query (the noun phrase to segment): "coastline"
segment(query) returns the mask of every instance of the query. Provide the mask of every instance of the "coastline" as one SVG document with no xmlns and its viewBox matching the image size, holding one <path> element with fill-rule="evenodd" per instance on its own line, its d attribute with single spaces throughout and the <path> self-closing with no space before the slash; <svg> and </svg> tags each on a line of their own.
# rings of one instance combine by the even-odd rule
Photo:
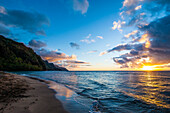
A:
<svg viewBox="0 0 170 113">
<path fill-rule="evenodd" d="M 49 80 L 44 78 L 38 77 L 33 75 L 33 76 L 27 73 L 22 74 L 20 73 L 13 73 L 16 74 L 20 76 L 26 76 L 26 77 L 40 81 L 44 83 L 48 86 L 48 88 L 54 91 L 55 93 L 55 98 L 61 102 L 65 110 L 69 112 L 70 113 L 88 113 L 90 111 L 92 103 L 92 100 L 77 94 L 77 93 L 64 85 L 53 80 Z"/>
<path fill-rule="evenodd" d="M 49 113 L 68 113 L 63 107 L 62 103 L 57 99 L 55 97 L 56 92 L 48 87 L 49 82 L 44 80 L 41 80 L 36 78 L 21 76 L 20 75 L 3 72 L 0 72 L 0 88 L 1 86 L 0 95 L 0 112 L 5 113 Z"/>
</svg>

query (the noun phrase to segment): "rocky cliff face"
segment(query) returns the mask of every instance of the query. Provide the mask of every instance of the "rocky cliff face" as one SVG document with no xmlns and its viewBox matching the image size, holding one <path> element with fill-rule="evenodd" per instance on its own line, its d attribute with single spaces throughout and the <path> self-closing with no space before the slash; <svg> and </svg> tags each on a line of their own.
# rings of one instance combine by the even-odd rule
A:
<svg viewBox="0 0 170 113">
<path fill-rule="evenodd" d="M 53 68 L 55 67 L 54 64 L 43 61 L 40 56 L 35 53 L 31 48 L 27 47 L 22 43 L 19 43 L 14 41 L 10 39 L 5 38 L 4 36 L 0 35 L 0 70 L 3 71 L 32 71 L 49 70 L 56 70 L 60 71 L 62 69 Z"/>
<path fill-rule="evenodd" d="M 45 65 L 46 63 L 46 69 L 48 70 L 52 70 L 50 71 L 54 70 L 63 71 L 68 71 L 66 68 L 57 66 L 57 65 L 52 64 L 54 63 L 49 63 L 48 61 L 44 61 Z"/>
</svg>

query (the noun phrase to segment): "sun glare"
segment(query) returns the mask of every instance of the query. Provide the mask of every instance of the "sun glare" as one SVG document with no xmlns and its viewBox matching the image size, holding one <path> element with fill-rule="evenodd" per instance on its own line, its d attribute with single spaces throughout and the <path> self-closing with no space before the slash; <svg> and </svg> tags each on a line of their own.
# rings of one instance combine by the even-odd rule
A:
<svg viewBox="0 0 170 113">
<path fill-rule="evenodd" d="M 155 69 L 154 68 L 153 66 L 152 66 L 143 66 L 142 70 L 150 71 Z"/>
</svg>

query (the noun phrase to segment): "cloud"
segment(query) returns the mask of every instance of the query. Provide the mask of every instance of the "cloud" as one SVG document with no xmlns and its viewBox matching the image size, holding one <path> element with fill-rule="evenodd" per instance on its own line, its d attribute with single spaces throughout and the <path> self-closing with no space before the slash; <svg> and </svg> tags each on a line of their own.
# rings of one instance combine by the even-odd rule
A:
<svg viewBox="0 0 170 113">
<path fill-rule="evenodd" d="M 115 47 L 107 51 L 109 53 L 110 52 L 117 51 L 121 51 L 135 49 L 133 50 L 141 51 L 145 49 L 146 49 L 144 44 L 140 43 L 141 44 L 122 44 L 118 45 Z"/>
<path fill-rule="evenodd" d="M 93 43 L 96 41 L 94 39 L 88 40 L 89 39 L 84 39 L 79 41 L 84 42 L 88 44 Z"/>
<path fill-rule="evenodd" d="M 168 15 L 164 17 L 151 22 L 151 23 L 140 28 L 140 30 L 141 30 L 148 33 L 148 37 L 150 37 L 151 47 L 157 49 L 155 48 L 160 49 L 170 49 L 170 31 L 169 33 L 170 25 L 170 15 Z"/>
<path fill-rule="evenodd" d="M 89 39 L 91 38 L 91 34 L 89 34 L 89 35 L 85 37 L 85 39 L 79 41 L 84 42 L 88 44 L 93 43 L 96 41 L 93 39 Z"/>
<path fill-rule="evenodd" d="M 46 36 L 46 34 L 44 30 L 39 30 L 34 34 L 39 35 Z"/>
<path fill-rule="evenodd" d="M 139 51 L 133 50 L 131 50 L 130 53 L 132 55 L 139 55 Z"/>
<path fill-rule="evenodd" d="M 88 44 L 96 42 L 97 39 L 103 39 L 103 37 L 101 36 L 96 36 L 94 39 L 90 33 L 89 35 L 85 37 L 85 39 L 79 41 L 82 42 L 87 43 Z"/>
<path fill-rule="evenodd" d="M 136 7 L 135 10 L 138 10 L 142 8 L 142 5 L 140 5 Z"/>
<path fill-rule="evenodd" d="M 170 68 L 170 64 L 165 64 L 167 65 L 158 65 L 154 67 L 158 68 Z"/>
<path fill-rule="evenodd" d="M 91 66 L 90 63 L 82 61 L 74 60 L 67 60 L 63 61 L 62 65 L 61 62 L 58 64 L 68 68 L 80 68 L 84 67 Z"/>
<path fill-rule="evenodd" d="M 46 61 L 51 62 L 59 66 L 60 66 L 72 69 L 73 68 L 80 68 L 82 66 L 84 67 L 89 66 L 90 63 L 82 61 L 77 60 L 77 56 L 73 54 L 74 55 L 69 55 L 71 56 L 64 54 L 66 53 L 58 52 L 57 48 L 56 50 L 51 50 L 43 48 L 44 46 L 45 48 L 46 44 L 40 41 L 32 40 L 29 42 L 29 46 L 32 47 L 37 54 L 40 55 L 43 60 L 48 60 Z"/>
<path fill-rule="evenodd" d="M 118 22 L 114 21 L 113 24 L 112 30 L 113 28 L 113 30 L 118 29 L 120 31 L 122 31 L 121 27 L 125 24 L 125 21 L 121 21 L 119 20 Z"/>
<path fill-rule="evenodd" d="M 106 51 L 102 52 L 98 55 L 100 56 L 104 56 L 102 55 L 109 53 Z"/>
<path fill-rule="evenodd" d="M 148 21 L 153 21 L 154 19 L 162 17 L 164 15 L 165 15 L 170 12 L 169 8 L 170 2 L 167 0 L 125 0 L 123 3 L 123 7 L 121 9 L 121 14 L 122 20 L 118 20 L 121 21 L 126 21 L 126 25 L 123 26 L 130 26 L 146 23 L 148 23 Z M 140 9 L 142 10 L 139 10 Z M 144 14 L 146 15 L 143 15 Z"/>
<path fill-rule="evenodd" d="M 110 47 L 111 45 L 110 44 L 106 44 L 106 47 Z"/>
<path fill-rule="evenodd" d="M 159 67 L 168 65 L 170 62 L 170 31 L 169 33 L 170 25 L 170 10 L 168 10 L 170 6 L 170 1 L 166 0 L 126 0 L 123 2 L 123 6 L 120 13 L 121 19 L 116 22 L 116 20 L 113 24 L 113 30 L 118 29 L 118 30 L 123 32 L 124 28 L 129 29 L 137 29 L 125 35 L 127 42 L 126 44 L 120 44 L 114 47 L 113 48 L 100 53 L 100 55 L 103 55 L 108 53 L 117 51 L 118 52 L 123 51 L 127 52 L 117 57 L 113 57 L 113 61 L 118 64 L 119 64 L 121 68 L 141 68 L 144 66 L 152 66 L 156 67 L 159 66 Z M 123 21 L 125 21 L 123 25 L 122 24 Z"/>
<path fill-rule="evenodd" d="M 89 3 L 88 0 L 73 0 L 73 8 L 75 11 L 79 11 L 83 14 L 85 14 L 87 11 L 89 7 Z"/>
<path fill-rule="evenodd" d="M 141 5 L 138 4 L 142 4 L 145 0 L 124 0 L 123 4 L 123 8 L 121 8 L 125 10 L 123 11 L 128 14 L 131 14 L 135 12 L 135 10 L 137 10 L 141 8 Z"/>
<path fill-rule="evenodd" d="M 80 47 L 77 43 L 71 42 L 70 41 L 70 46 L 73 48 L 79 49 Z"/>
<path fill-rule="evenodd" d="M 55 62 L 63 60 L 76 60 L 77 58 L 77 56 L 75 55 L 70 55 L 72 56 L 67 55 L 64 53 L 59 52 L 55 51 L 51 51 L 43 48 L 41 49 L 36 50 L 36 53 L 41 56 L 44 60 L 48 60 L 50 62 Z"/>
<path fill-rule="evenodd" d="M 165 64 L 170 63 L 170 50 L 158 50 L 150 49 L 149 51 L 151 59 L 152 59 L 152 64 Z"/>
<path fill-rule="evenodd" d="M 11 28 L 19 28 L 21 29 L 37 35 L 45 35 L 44 26 L 44 25 L 48 25 L 50 24 L 49 19 L 45 16 L 39 13 L 35 12 L 29 12 L 21 10 L 13 10 L 7 9 L 1 6 L 0 7 L 0 24 Z"/>
<path fill-rule="evenodd" d="M 83 68 L 91 66 L 92 65 L 86 64 L 82 65 L 78 64 L 57 64 L 58 66 L 65 67 L 69 69 L 79 68 Z"/>
<path fill-rule="evenodd" d="M 85 38 L 89 39 L 91 36 L 91 34 L 90 34 Z"/>
<path fill-rule="evenodd" d="M 4 25 L 0 25 L 0 33 L 1 35 L 5 35 L 5 36 L 10 34 L 10 30 L 6 27 Z"/>
<path fill-rule="evenodd" d="M 124 0 L 123 5 L 123 7 L 128 7 L 134 5 L 136 5 L 139 1 L 143 1 L 141 0 Z"/>
<path fill-rule="evenodd" d="M 37 48 L 46 47 L 47 46 L 44 42 L 35 40 L 34 39 L 29 41 L 29 46 Z"/>
<path fill-rule="evenodd" d="M 91 51 L 87 52 L 87 54 L 94 53 L 98 51 L 96 50 Z"/>
<path fill-rule="evenodd" d="M 0 13 L 3 14 L 7 14 L 6 9 L 4 7 L 0 6 Z"/>
<path fill-rule="evenodd" d="M 124 35 L 124 37 L 128 38 L 135 35 L 140 31 L 137 30 L 136 30 L 132 31 L 133 32 L 126 34 L 128 35 Z"/>
<path fill-rule="evenodd" d="M 87 62 L 74 60 L 67 60 L 63 62 L 66 62 L 64 63 L 75 64 L 90 64 Z"/>
<path fill-rule="evenodd" d="M 28 43 L 31 48 L 34 49 L 35 52 L 39 55 L 40 55 L 43 60 L 47 60 L 49 62 L 56 64 L 56 65 L 68 68 L 78 68 L 82 66 L 89 66 L 89 63 L 77 60 L 77 56 L 75 55 L 74 54 L 69 56 L 62 52 L 60 52 L 56 49 L 57 50 L 51 50 L 43 48 L 47 46 L 44 42 L 35 40 L 34 39 L 30 41 L 28 42 L 30 43 Z M 74 43 L 72 46 L 76 47 L 75 46 Z"/>
<path fill-rule="evenodd" d="M 104 38 L 101 36 L 96 36 L 97 38 L 102 39 Z"/>
</svg>

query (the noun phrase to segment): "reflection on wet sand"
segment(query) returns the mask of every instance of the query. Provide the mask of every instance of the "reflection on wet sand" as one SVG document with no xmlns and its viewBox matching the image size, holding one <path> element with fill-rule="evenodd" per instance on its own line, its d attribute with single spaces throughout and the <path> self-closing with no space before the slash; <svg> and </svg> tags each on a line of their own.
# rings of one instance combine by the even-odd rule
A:
<svg viewBox="0 0 170 113">
<path fill-rule="evenodd" d="M 65 96 L 67 100 L 68 99 L 71 97 L 72 97 L 72 95 L 76 92 L 74 92 L 71 90 L 60 84 L 55 83 L 57 82 L 52 82 L 51 80 L 50 88 L 54 89 L 56 91 L 58 96 Z M 62 79 L 62 76 L 64 77 L 63 78 L 62 80 L 67 80 L 71 82 L 73 84 L 77 84 L 77 77 L 74 72 L 69 75 L 71 76 L 64 76 L 63 75 L 61 76 L 60 76 Z M 53 76 L 53 79 L 56 79 L 54 78 L 59 76 L 54 76 Z"/>
<path fill-rule="evenodd" d="M 76 110 L 76 113 L 88 113 L 89 110 L 90 109 L 84 106 L 86 104 L 83 104 L 84 102 L 85 101 L 81 102 L 82 98 L 83 99 L 82 97 L 78 95 L 73 91 L 61 84 L 51 81 L 48 82 L 50 82 L 49 87 L 50 88 L 56 91 L 57 92 L 55 96 L 56 96 L 56 98 L 60 100 L 63 104 L 64 108 L 71 113 L 75 113 Z M 71 75 L 66 78 L 67 79 L 68 79 L 75 83 L 77 82 L 77 76 L 75 75 Z M 81 108 L 79 109 L 74 109 L 76 108 Z"/>
<path fill-rule="evenodd" d="M 159 74 L 152 72 L 148 72 L 144 75 L 140 75 L 136 77 L 130 78 L 131 79 L 135 79 L 131 81 L 139 81 L 135 83 L 130 81 L 129 79 L 129 83 L 127 83 L 128 87 L 131 87 L 131 89 L 124 89 L 124 91 L 121 91 L 127 95 L 134 97 L 138 99 L 146 102 L 147 103 L 153 104 L 158 106 L 166 108 L 170 108 L 170 104 L 168 104 L 168 99 L 166 103 L 164 98 L 170 98 L 169 94 L 166 95 L 166 92 L 169 91 L 170 91 L 169 87 L 166 86 L 169 85 L 168 80 L 170 77 L 166 76 L 168 77 L 167 80 L 160 80 L 161 78 Z"/>
<path fill-rule="evenodd" d="M 56 83 L 57 82 L 50 81 L 50 85 L 49 83 L 50 88 L 55 90 L 57 93 L 57 95 L 61 96 L 65 96 L 66 98 L 67 101 L 70 97 L 73 97 L 71 96 L 75 93 L 73 91 L 61 85 Z"/>
</svg>

